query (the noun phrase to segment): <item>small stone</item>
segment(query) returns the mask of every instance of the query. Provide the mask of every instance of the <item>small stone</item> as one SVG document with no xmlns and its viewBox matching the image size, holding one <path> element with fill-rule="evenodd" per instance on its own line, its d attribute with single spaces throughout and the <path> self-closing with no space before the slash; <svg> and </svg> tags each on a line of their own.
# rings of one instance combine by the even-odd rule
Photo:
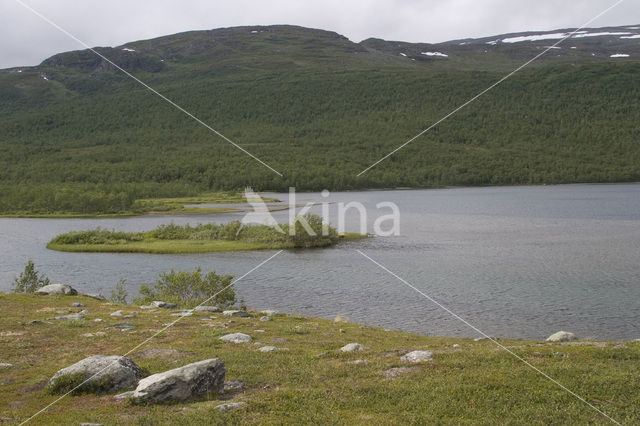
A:
<svg viewBox="0 0 640 426">
<path fill-rule="evenodd" d="M 414 366 L 412 367 L 395 367 L 384 371 L 383 374 L 384 375 L 386 379 L 388 379 L 392 380 L 401 375 L 420 371 L 420 367 Z"/>
<path fill-rule="evenodd" d="M 115 317 L 122 317 L 124 314 L 122 310 L 117 310 L 119 311 L 116 311 L 110 314 L 110 316 Z"/>
<path fill-rule="evenodd" d="M 139 312 L 134 311 L 128 314 L 123 316 L 122 318 L 125 319 L 131 319 L 136 317 L 138 313 Z"/>
<path fill-rule="evenodd" d="M 261 346 L 265 344 L 264 343 L 257 341 L 256 341 L 252 343 L 254 344 L 253 345 L 257 346 Z"/>
<path fill-rule="evenodd" d="M 251 342 L 252 338 L 248 335 L 243 333 L 235 333 L 231 334 L 228 334 L 221 337 L 219 339 L 224 341 L 237 344 L 242 343 L 246 343 Z"/>
<path fill-rule="evenodd" d="M 215 306 L 201 305 L 202 306 L 197 306 L 194 310 L 198 312 L 218 313 L 223 311 L 220 308 Z"/>
<path fill-rule="evenodd" d="M 262 316 L 259 320 L 264 322 L 269 321 L 271 321 L 271 318 L 268 316 Z"/>
<path fill-rule="evenodd" d="M 9 368 L 14 367 L 14 365 L 10 363 L 6 363 L 2 362 L 4 363 L 0 363 L 0 368 Z"/>
<path fill-rule="evenodd" d="M 223 311 L 223 315 L 227 316 L 240 317 L 244 318 L 251 317 L 249 313 L 243 310 L 225 310 L 227 311 Z"/>
<path fill-rule="evenodd" d="M 235 409 L 241 408 L 247 405 L 247 403 L 245 402 L 236 402 L 234 403 L 228 403 L 217 405 L 215 408 L 221 411 L 229 411 Z"/>
<path fill-rule="evenodd" d="M 474 341 L 479 342 L 479 341 L 492 340 L 498 340 L 494 337 L 492 336 L 486 337 L 488 336 L 482 336 L 484 337 L 475 338 Z"/>
<path fill-rule="evenodd" d="M 280 313 L 276 310 L 268 309 L 269 310 L 264 310 L 260 312 L 260 313 L 270 317 L 270 316 L 274 316 L 279 314 Z"/>
<path fill-rule="evenodd" d="M 84 315 L 80 314 L 73 314 L 69 315 L 59 316 L 51 318 L 53 320 L 79 320 L 84 319 Z"/>
<path fill-rule="evenodd" d="M 180 317 L 188 317 L 193 315 L 193 312 L 191 311 L 186 311 L 184 312 L 180 312 L 171 314 L 171 316 Z"/>
<path fill-rule="evenodd" d="M 35 294 L 44 295 L 61 294 L 66 295 L 77 295 L 77 291 L 69 285 L 63 284 L 51 284 L 42 287 L 36 290 Z"/>
<path fill-rule="evenodd" d="M 364 346 L 361 345 L 357 343 L 349 343 L 341 348 L 340 350 L 343 352 L 347 352 L 360 351 L 365 349 Z"/>
<path fill-rule="evenodd" d="M 224 391 L 225 393 L 230 392 L 236 392 L 241 390 L 245 387 L 245 383 L 242 381 L 238 380 L 234 380 L 232 381 L 228 381 L 224 383 Z"/>
<path fill-rule="evenodd" d="M 462 346 L 459 344 L 454 344 L 453 343 L 452 348 L 459 348 Z"/>
<path fill-rule="evenodd" d="M 75 307 L 82 307 L 86 306 L 84 304 L 77 302 L 72 303 L 72 306 Z"/>
<path fill-rule="evenodd" d="M 369 360 L 363 359 L 358 359 L 356 360 L 350 361 L 351 364 L 365 364 L 369 363 Z"/>
<path fill-rule="evenodd" d="M 255 330 L 252 330 L 256 333 L 265 333 L 265 330 L 259 329 Z"/>
<path fill-rule="evenodd" d="M 143 305 L 138 307 L 141 309 L 144 310 L 149 310 L 156 309 L 156 306 L 152 305 Z"/>
<path fill-rule="evenodd" d="M 131 330 L 135 328 L 135 324 L 129 322 L 125 322 L 123 323 L 119 323 L 107 326 L 106 328 L 114 328 L 119 329 L 123 331 L 127 331 Z"/>
<path fill-rule="evenodd" d="M 173 309 L 178 307 L 178 305 L 174 303 L 170 303 L 162 301 L 155 301 L 151 302 L 151 305 L 156 307 L 159 308 L 169 309 Z"/>
<path fill-rule="evenodd" d="M 260 352 L 271 352 L 282 351 L 286 351 L 289 349 L 285 348 L 278 348 L 274 346 L 264 346 L 259 349 Z"/>
<path fill-rule="evenodd" d="M 77 313 L 84 315 L 89 314 L 89 311 L 84 309 L 79 312 Z"/>
<path fill-rule="evenodd" d="M 100 294 L 90 293 L 86 294 L 82 294 L 80 295 L 84 296 L 98 300 L 103 301 L 107 300 L 106 299 L 106 297 Z"/>
<path fill-rule="evenodd" d="M 400 358 L 402 361 L 416 363 L 420 362 L 431 361 L 433 357 L 433 352 L 429 351 L 416 350 L 408 353 Z"/>
<path fill-rule="evenodd" d="M 555 342 L 566 342 L 570 341 L 575 340 L 577 339 L 575 335 L 573 333 L 562 331 L 560 331 L 553 334 L 546 339 L 546 341 Z"/>
<path fill-rule="evenodd" d="M 96 322 L 105 322 L 105 320 L 100 318 L 97 318 L 92 321 Z"/>
</svg>

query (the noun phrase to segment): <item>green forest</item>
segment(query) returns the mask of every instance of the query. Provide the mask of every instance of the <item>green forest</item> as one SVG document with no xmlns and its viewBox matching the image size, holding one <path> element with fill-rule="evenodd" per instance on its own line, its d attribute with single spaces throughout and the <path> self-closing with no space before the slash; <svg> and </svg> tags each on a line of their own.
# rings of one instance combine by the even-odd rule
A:
<svg viewBox="0 0 640 426">
<path fill-rule="evenodd" d="M 640 67 L 638 61 L 587 63 L 550 61 L 523 70 L 362 176 L 358 173 L 503 76 L 511 62 L 471 68 L 397 64 L 395 59 L 368 59 L 338 49 L 324 40 L 315 50 L 295 45 L 277 55 L 257 55 L 224 53 L 220 62 L 194 53 L 154 68 L 142 61 L 134 74 L 283 174 L 279 176 L 114 69 L 91 73 L 63 56 L 31 72 L 0 72 L 0 215 L 59 213 L 118 213 L 135 211 L 136 200 L 163 197 L 187 197 L 215 191 L 236 191 L 251 185 L 255 190 L 286 191 L 292 185 L 299 191 L 342 190 L 373 188 L 543 184 L 640 181 Z M 307 56 L 304 61 L 294 55 L 302 50 Z"/>
</svg>

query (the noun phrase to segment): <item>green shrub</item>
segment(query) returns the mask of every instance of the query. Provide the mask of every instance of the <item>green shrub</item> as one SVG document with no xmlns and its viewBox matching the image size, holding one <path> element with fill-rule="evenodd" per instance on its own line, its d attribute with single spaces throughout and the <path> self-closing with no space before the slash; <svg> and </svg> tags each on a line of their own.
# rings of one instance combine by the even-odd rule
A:
<svg viewBox="0 0 640 426">
<path fill-rule="evenodd" d="M 128 293 L 125 288 L 126 280 L 121 278 L 116 284 L 115 289 L 111 289 L 111 296 L 109 300 L 114 303 L 126 304 L 127 302 Z"/>
<path fill-rule="evenodd" d="M 23 272 L 18 276 L 14 278 L 14 284 L 13 291 L 17 293 L 32 293 L 42 287 L 50 284 L 49 278 L 44 275 L 40 276 L 39 272 L 35 268 L 34 261 L 29 260 Z"/>
<path fill-rule="evenodd" d="M 217 275 L 214 270 L 203 276 L 201 269 L 199 266 L 194 272 L 183 271 L 177 271 L 172 270 L 168 273 L 160 273 L 160 279 L 152 286 L 142 284 L 139 291 L 140 297 L 133 300 L 137 304 L 147 304 L 155 300 L 159 300 L 178 304 L 183 307 L 194 307 L 211 298 L 210 303 L 222 307 L 229 307 L 236 303 L 235 291 L 230 285 L 233 277 L 229 275 Z"/>
</svg>

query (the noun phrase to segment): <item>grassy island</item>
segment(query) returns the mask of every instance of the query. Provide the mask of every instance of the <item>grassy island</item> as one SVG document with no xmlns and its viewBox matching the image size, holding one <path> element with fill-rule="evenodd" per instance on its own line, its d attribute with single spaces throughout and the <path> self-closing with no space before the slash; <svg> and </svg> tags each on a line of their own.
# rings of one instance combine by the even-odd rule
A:
<svg viewBox="0 0 640 426">
<path fill-rule="evenodd" d="M 273 227 L 264 225 L 243 225 L 237 220 L 224 225 L 210 224 L 200 224 L 196 226 L 163 225 L 153 230 L 144 232 L 122 232 L 99 229 L 72 232 L 59 235 L 50 241 L 46 248 L 54 250 L 72 252 L 131 252 L 165 254 L 178 253 L 195 253 L 250 250 L 325 247 L 334 245 L 341 240 L 363 238 L 364 235 L 351 233 L 338 234 L 334 228 L 327 226 L 324 236 L 321 219 L 316 216 L 307 216 L 307 221 L 316 234 L 312 236 L 307 233 L 300 223 L 296 222 L 295 235 L 289 235 L 289 225 L 280 225 L 281 231 Z"/>
<path fill-rule="evenodd" d="M 115 399 L 109 394 L 85 394 L 65 397 L 35 419 L 31 424 L 180 424 L 185 425 L 234 424 L 487 424 L 539 425 L 548 424 L 611 424 L 608 420 L 489 341 L 458 338 L 430 337 L 349 323 L 291 315 L 273 315 L 270 321 L 260 321 L 261 313 L 249 311 L 249 318 L 227 317 L 220 313 L 194 312 L 128 356 L 150 375 L 216 356 L 225 362 L 227 381 L 240 380 L 245 385 L 228 393 L 169 405 L 142 406 Z M 40 296 L 0 293 L 1 362 L 12 364 L 0 369 L 0 417 L 17 425 L 60 396 L 47 393 L 46 384 L 55 372 L 93 354 L 124 354 L 174 320 L 177 309 L 140 310 L 138 306 L 110 303 L 81 296 Z M 640 383 L 637 376 L 640 342 L 577 341 L 562 343 L 500 339 L 501 343 L 623 424 L 636 424 L 640 414 Z M 433 360 L 415 364 L 403 362 L 400 357 L 412 349 L 433 351 Z M 109 315 L 117 310 L 138 311 L 128 332 L 112 327 L 124 320 Z M 224 343 L 219 337 L 238 332 L 249 334 L 254 341 L 242 344 Z M 82 309 L 88 311 L 81 320 L 50 320 L 61 312 L 76 312 Z M 219 411 L 214 407 L 231 402 L 243 402 L 247 404 L 231 411 Z M 355 341 L 366 349 L 354 352 L 341 352 L 339 348 Z M 260 352 L 256 341 L 282 349 L 274 352 Z M 72 308 L 74 302 L 83 303 L 84 307 Z"/>
</svg>

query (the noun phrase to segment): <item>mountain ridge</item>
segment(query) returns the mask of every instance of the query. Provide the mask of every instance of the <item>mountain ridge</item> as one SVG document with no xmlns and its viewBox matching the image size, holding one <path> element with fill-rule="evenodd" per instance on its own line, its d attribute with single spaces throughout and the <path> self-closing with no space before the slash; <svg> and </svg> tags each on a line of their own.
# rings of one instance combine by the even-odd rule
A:
<svg viewBox="0 0 640 426">
<path fill-rule="evenodd" d="M 286 190 L 290 185 L 302 190 L 458 186 L 640 181 L 640 107 L 640 50 L 640 40 L 633 38 L 640 30 L 617 27 L 586 29 L 584 34 L 599 34 L 570 39 L 506 81 L 362 176 L 358 173 L 557 41 L 563 31 L 512 33 L 471 43 L 419 44 L 367 39 L 357 44 L 336 33 L 293 26 L 254 26 L 190 32 L 99 48 L 110 59 L 285 175 L 281 178 L 184 115 L 86 49 L 48 57 L 39 67 L 4 70 L 0 75 L 0 214 L 70 212 L 79 214 L 128 212 L 137 198 L 197 195 L 208 191 L 241 189 L 249 185 L 258 190 Z"/>
</svg>

